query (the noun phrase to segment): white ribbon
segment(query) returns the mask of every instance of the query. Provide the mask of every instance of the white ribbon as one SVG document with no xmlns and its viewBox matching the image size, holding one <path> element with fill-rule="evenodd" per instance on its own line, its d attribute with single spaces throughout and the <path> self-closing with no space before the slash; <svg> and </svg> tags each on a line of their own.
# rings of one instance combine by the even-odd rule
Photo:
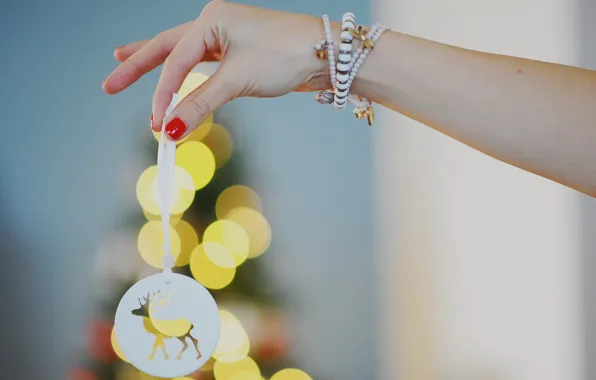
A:
<svg viewBox="0 0 596 380">
<path fill-rule="evenodd" d="M 165 121 L 171 113 L 178 102 L 179 96 L 175 93 L 172 98 L 172 100 L 165 113 L 161 136 L 158 145 L 158 155 L 157 159 L 158 175 L 158 202 L 161 212 L 161 216 L 164 239 L 164 253 L 163 262 L 164 272 L 171 273 L 175 263 L 171 252 L 170 239 L 170 213 L 173 201 L 172 196 L 175 183 L 174 174 L 176 151 L 176 143 L 164 137 L 165 133 Z"/>
</svg>

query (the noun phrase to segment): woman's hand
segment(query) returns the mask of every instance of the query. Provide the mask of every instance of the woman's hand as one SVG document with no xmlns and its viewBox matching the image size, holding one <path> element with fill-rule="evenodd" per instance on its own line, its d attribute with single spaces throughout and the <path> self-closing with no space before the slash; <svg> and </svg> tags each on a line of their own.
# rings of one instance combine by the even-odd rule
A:
<svg viewBox="0 0 596 380">
<path fill-rule="evenodd" d="M 314 53 L 314 45 L 325 35 L 321 20 L 315 17 L 269 10 L 215 0 L 207 5 L 196 20 L 163 32 L 150 41 L 139 41 L 116 49 L 114 55 L 121 63 L 104 82 L 103 87 L 107 94 L 115 94 L 125 89 L 145 74 L 163 63 L 164 67 L 154 95 L 152 122 L 154 130 L 160 131 L 165 111 L 171 100 L 172 94 L 178 91 L 186 77 L 197 64 L 203 61 L 221 61 L 218 71 L 203 84 L 182 100 L 166 121 L 166 132 L 170 139 L 177 140 L 184 138 L 210 114 L 236 97 L 277 97 L 293 91 L 313 91 L 330 88 L 328 68 L 326 61 L 318 60 Z"/>
</svg>

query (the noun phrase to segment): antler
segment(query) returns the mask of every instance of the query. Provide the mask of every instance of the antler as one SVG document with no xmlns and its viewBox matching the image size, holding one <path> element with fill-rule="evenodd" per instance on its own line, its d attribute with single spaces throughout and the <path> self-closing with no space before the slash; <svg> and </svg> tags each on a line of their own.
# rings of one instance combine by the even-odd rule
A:
<svg viewBox="0 0 596 380">
<path fill-rule="evenodd" d="M 171 294 L 169 291 L 165 297 L 167 298 L 163 298 L 163 295 L 162 297 L 158 299 L 158 296 L 154 297 L 152 304 L 152 306 L 163 306 L 167 304 L 170 300 L 171 298 Z M 159 292 L 157 293 L 160 295 L 161 295 Z"/>
</svg>

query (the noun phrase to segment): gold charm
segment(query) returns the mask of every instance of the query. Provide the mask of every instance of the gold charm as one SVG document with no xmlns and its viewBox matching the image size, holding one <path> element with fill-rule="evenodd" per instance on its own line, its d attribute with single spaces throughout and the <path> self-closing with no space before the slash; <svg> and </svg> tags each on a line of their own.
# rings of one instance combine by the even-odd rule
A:
<svg viewBox="0 0 596 380">
<path fill-rule="evenodd" d="M 374 122 L 374 109 L 371 104 L 371 106 L 369 106 L 367 116 L 367 120 L 370 127 L 372 127 Z"/>
<path fill-rule="evenodd" d="M 349 30 L 352 35 L 356 38 L 360 40 L 361 45 L 360 46 L 360 51 L 362 52 L 366 48 L 373 50 L 374 46 L 374 41 L 368 38 L 367 37 L 368 30 L 363 27 L 360 25 L 355 29 L 351 29 Z"/>
<path fill-rule="evenodd" d="M 371 104 L 366 107 L 366 108 L 362 107 L 358 107 L 354 109 L 354 113 L 357 119 L 361 119 L 365 117 L 367 118 L 368 125 L 372 127 L 374 122 L 374 109 Z"/>
<path fill-rule="evenodd" d="M 325 91 L 320 91 L 316 96 L 315 98 L 319 104 L 332 104 L 334 101 L 334 94 L 333 90 L 323 90 Z"/>
<path fill-rule="evenodd" d="M 322 60 L 326 60 L 328 57 L 328 44 L 326 41 L 322 41 L 316 45 L 315 49 L 317 58 Z"/>
</svg>

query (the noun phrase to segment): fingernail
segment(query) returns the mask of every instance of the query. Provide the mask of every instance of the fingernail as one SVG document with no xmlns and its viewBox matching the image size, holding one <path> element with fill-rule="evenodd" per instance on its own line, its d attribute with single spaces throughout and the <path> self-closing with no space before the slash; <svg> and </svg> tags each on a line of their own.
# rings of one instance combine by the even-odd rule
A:
<svg viewBox="0 0 596 380">
<path fill-rule="evenodd" d="M 168 123 L 165 128 L 166 133 L 171 139 L 175 141 L 179 139 L 183 136 L 187 129 L 187 127 L 184 122 L 180 119 L 179 118 L 175 118 Z"/>
</svg>

